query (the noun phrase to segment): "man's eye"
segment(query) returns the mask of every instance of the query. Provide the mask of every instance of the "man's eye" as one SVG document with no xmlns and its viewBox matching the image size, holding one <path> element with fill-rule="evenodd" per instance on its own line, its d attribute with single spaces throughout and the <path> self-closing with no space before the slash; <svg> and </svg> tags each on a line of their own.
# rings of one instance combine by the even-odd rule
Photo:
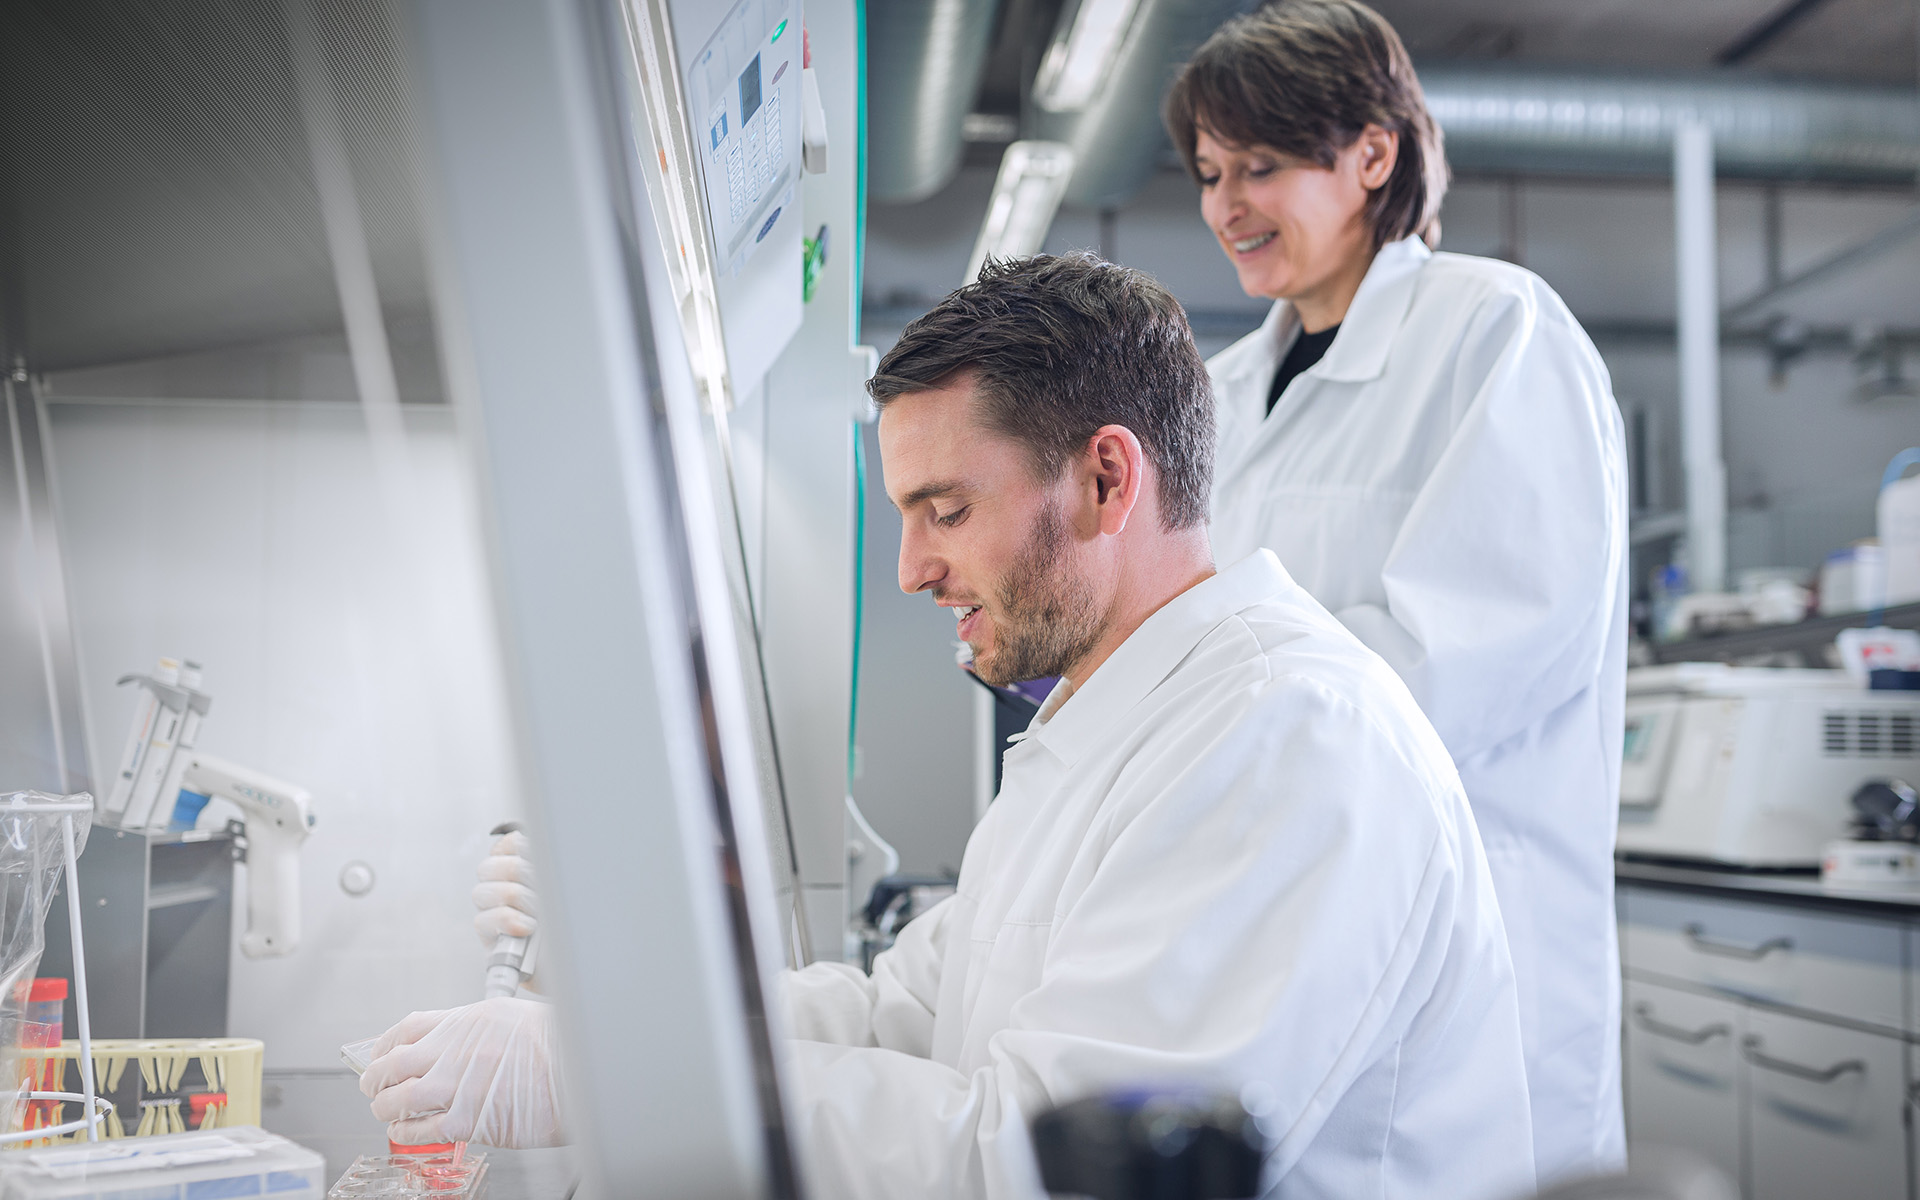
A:
<svg viewBox="0 0 1920 1200">
<path fill-rule="evenodd" d="M 944 527 L 953 527 L 960 523 L 970 510 L 970 506 L 964 506 L 951 513 L 944 515 L 936 515 L 936 523 Z"/>
</svg>

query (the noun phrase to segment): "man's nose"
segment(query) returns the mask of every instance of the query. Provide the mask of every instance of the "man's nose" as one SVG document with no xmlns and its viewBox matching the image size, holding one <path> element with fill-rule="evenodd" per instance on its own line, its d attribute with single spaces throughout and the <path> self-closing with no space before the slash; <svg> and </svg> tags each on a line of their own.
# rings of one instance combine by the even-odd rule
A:
<svg viewBox="0 0 1920 1200">
<path fill-rule="evenodd" d="M 910 594 L 932 587 L 943 579 L 946 572 L 944 564 L 926 545 L 924 535 L 909 528 L 903 530 L 898 566 L 899 584 L 903 592 Z"/>
</svg>

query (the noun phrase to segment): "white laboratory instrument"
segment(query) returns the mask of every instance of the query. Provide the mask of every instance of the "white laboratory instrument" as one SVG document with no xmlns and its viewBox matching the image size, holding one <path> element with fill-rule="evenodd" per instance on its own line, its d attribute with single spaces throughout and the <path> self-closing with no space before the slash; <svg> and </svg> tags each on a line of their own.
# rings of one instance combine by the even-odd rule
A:
<svg viewBox="0 0 1920 1200">
<path fill-rule="evenodd" d="M 118 685 L 137 683 L 142 692 L 117 773 L 101 802 L 100 815 L 104 822 L 128 829 L 165 828 L 171 818 L 176 790 L 168 786 L 171 763 L 194 746 L 200 726 L 211 705 L 211 698 L 199 690 L 202 669 L 198 663 L 162 657 L 153 675 L 131 674 L 119 678 Z"/>
<path fill-rule="evenodd" d="M 1740 668 L 1691 662 L 1628 672 L 1618 848 L 1622 853 L 1760 867 L 1817 867 L 1828 844 L 1848 836 L 1851 795 L 1867 780 L 1920 776 L 1920 693 L 1861 689 L 1841 671 Z"/>
<path fill-rule="evenodd" d="M 241 808 L 248 870 L 248 917 L 241 950 L 252 958 L 291 954 L 300 941 L 301 914 L 298 851 L 314 820 L 308 790 L 199 751 L 195 743 L 212 699 L 199 689 L 202 677 L 200 664 L 162 657 L 155 675 L 127 675 L 118 683 L 138 683 L 143 691 L 120 767 L 101 813 L 104 821 L 129 830 L 154 832 L 191 827 L 199 809 L 216 796 Z"/>
<path fill-rule="evenodd" d="M 705 202 L 715 294 L 722 326 L 736 334 L 725 338 L 725 353 L 736 399 L 754 391 L 803 322 L 802 298 L 794 265 L 801 257 L 800 179 L 803 167 L 803 130 L 807 106 L 803 86 L 803 30 L 799 5 L 787 0 L 741 0 L 730 7 L 704 0 L 698 3 L 669 3 L 672 31 L 699 168 L 701 197 Z"/>
<path fill-rule="evenodd" d="M 225 799 L 237 805 L 243 813 L 248 873 L 247 921 L 240 948 L 249 958 L 290 955 L 299 945 L 301 924 L 299 849 L 314 822 L 308 790 L 195 750 L 178 756 L 174 765 L 178 786 L 167 794 Z"/>
</svg>

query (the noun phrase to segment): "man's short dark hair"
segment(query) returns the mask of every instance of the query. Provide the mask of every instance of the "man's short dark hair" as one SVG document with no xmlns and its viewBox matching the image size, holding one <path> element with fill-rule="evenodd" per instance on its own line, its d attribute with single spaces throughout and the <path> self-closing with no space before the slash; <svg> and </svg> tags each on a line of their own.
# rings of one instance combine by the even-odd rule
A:
<svg viewBox="0 0 1920 1200">
<path fill-rule="evenodd" d="M 1388 182 L 1370 195 L 1365 212 L 1377 247 L 1416 233 L 1437 243 L 1438 216 L 1448 180 L 1441 129 L 1430 115 L 1410 57 L 1389 22 L 1358 0 L 1277 0 L 1226 22 L 1198 49 L 1174 82 L 1163 107 L 1166 127 L 1196 181 L 1196 137 L 1201 129 L 1236 149 L 1262 145 L 1328 169 L 1370 123 L 1398 133 L 1398 156 Z"/>
<path fill-rule="evenodd" d="M 881 409 L 903 394 L 940 387 L 962 372 L 971 373 L 987 426 L 1027 447 L 1036 479 L 1051 481 L 1084 450 L 1095 431 L 1110 423 L 1133 431 L 1157 475 L 1163 529 L 1176 530 L 1203 524 L 1207 517 L 1214 451 L 1214 405 L 1209 378 L 1178 300 L 1146 274 L 1080 252 L 985 264 L 978 277 L 909 325 L 866 386 Z"/>
</svg>

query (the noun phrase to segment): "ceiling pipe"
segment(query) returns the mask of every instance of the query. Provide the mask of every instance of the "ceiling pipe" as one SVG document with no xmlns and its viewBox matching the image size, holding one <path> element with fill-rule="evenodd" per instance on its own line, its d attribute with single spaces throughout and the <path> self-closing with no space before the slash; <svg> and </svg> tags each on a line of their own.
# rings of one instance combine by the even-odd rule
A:
<svg viewBox="0 0 1920 1200">
<path fill-rule="evenodd" d="M 1084 209 L 1121 207 L 1155 174 L 1168 143 L 1160 122 L 1160 106 L 1182 63 L 1221 23 L 1247 6 L 1242 0 L 1142 0 L 1102 90 L 1083 112 L 1055 113 L 1031 105 L 1024 117 L 1025 137 L 1061 142 L 1072 150 L 1076 166 L 1064 202 Z"/>
<path fill-rule="evenodd" d="M 960 167 L 963 153 L 963 124 L 977 97 L 994 26 L 997 0 L 886 0 L 866 5 L 869 195 L 876 202 L 909 203 L 928 198 L 946 185 Z"/>
<path fill-rule="evenodd" d="M 1667 175 L 1671 170 L 1674 130 L 1685 121 L 1699 121 L 1711 131 L 1719 176 L 1767 180 L 1910 185 L 1920 178 L 1920 97 L 1912 90 L 1738 77 L 1595 74 L 1448 65 L 1423 67 L 1420 74 L 1429 107 L 1445 132 L 1447 156 L 1455 171 L 1544 175 Z M 1167 159 L 1169 150 L 1159 122 L 1159 105 L 1180 67 L 1204 38 L 1244 5 L 1232 0 L 1146 0 L 1105 87 L 1085 113 L 1063 114 L 1032 110 L 1025 117 L 1025 136 L 1065 142 L 1078 162 L 1065 202 L 1078 207 L 1103 208 L 1123 206 Z"/>
<path fill-rule="evenodd" d="M 1447 157 L 1455 171 L 1588 175 L 1666 175 L 1671 168 L 1675 129 L 1687 122 L 1703 123 L 1711 133 L 1718 176 L 1766 180 L 1910 184 L 1920 177 L 1920 96 L 1910 89 L 1856 87 L 1735 77 L 1585 76 L 1563 72 L 1475 69 L 1448 66 L 1422 68 L 1420 75 L 1429 108 L 1445 132 Z"/>
<path fill-rule="evenodd" d="M 1429 106 L 1445 132 L 1448 158 L 1456 172 L 1663 177 L 1670 172 L 1674 130 L 1684 121 L 1698 120 L 1712 133 L 1721 178 L 1910 185 L 1920 178 L 1920 97 L 1912 90 L 1734 76 L 1669 76 L 1433 65 L 1419 71 Z M 870 189 L 875 200 L 922 200 L 949 182 L 962 157 L 962 127 L 977 92 L 997 8 L 991 0 L 892 0 L 868 6 Z M 1167 88 L 1193 50 L 1220 24 L 1246 6 L 1241 0 L 1142 0 L 1105 85 L 1083 112 L 1048 112 L 1030 105 L 1022 120 L 1022 136 L 1060 142 L 1072 149 L 1077 165 L 1064 202 L 1083 209 L 1123 207 L 1170 157 L 1158 113 Z"/>
</svg>

